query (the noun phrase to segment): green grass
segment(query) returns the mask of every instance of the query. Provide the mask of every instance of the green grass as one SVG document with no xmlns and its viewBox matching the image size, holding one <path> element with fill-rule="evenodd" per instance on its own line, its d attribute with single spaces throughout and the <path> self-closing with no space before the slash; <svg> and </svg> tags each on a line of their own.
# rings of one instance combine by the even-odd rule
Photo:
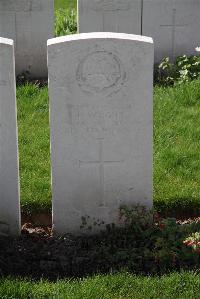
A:
<svg viewBox="0 0 200 299">
<path fill-rule="evenodd" d="M 77 1 L 75 0 L 55 0 L 55 10 L 59 9 L 60 8 L 65 8 L 63 9 L 67 8 L 71 8 L 76 9 L 77 3 Z"/>
<path fill-rule="evenodd" d="M 73 34 L 77 33 L 77 14 L 75 10 L 71 9 L 60 9 L 55 12 L 55 36 L 62 36 L 66 35 Z"/>
<path fill-rule="evenodd" d="M 4 279 L 0 280 L 0 298 L 5 299 L 9 298 L 26 299 L 30 298 L 33 299 L 51 298 L 64 299 L 142 299 L 179 299 L 198 299 L 200 291 L 200 276 L 192 272 L 182 272 L 160 277 L 139 277 L 124 273 L 115 274 L 115 275 L 100 276 L 79 280 L 60 280 L 55 283 L 51 283 L 47 281 L 34 282 L 29 280 L 20 280 Z"/>
<path fill-rule="evenodd" d="M 154 205 L 164 213 L 194 213 L 198 214 L 200 211 L 200 186 L 199 182 L 200 172 L 199 164 L 200 134 L 200 79 L 174 88 L 166 88 L 156 87 L 154 91 Z M 49 139 L 48 91 L 47 88 L 39 88 L 33 85 L 17 87 L 18 109 L 19 134 L 20 171 L 21 185 L 21 194 L 22 210 L 27 213 L 31 212 L 51 210 L 50 166 Z"/>
<path fill-rule="evenodd" d="M 186 83 L 172 88 L 155 88 L 154 125 L 154 131 L 155 135 L 154 142 L 154 202 L 156 207 L 162 209 L 162 212 L 170 210 L 171 213 L 174 209 L 174 214 L 184 212 L 200 214 L 200 186 L 199 182 L 200 172 L 199 161 L 200 137 L 200 80 L 196 80 L 190 83 Z"/>
<path fill-rule="evenodd" d="M 51 206 L 50 172 L 50 160 L 49 137 L 49 133 L 48 92 L 47 88 L 40 89 L 34 85 L 28 85 L 17 87 L 18 109 L 19 146 L 20 166 L 20 174 L 21 196 L 22 210 L 27 213 L 40 210 L 49 210 Z"/>
<path fill-rule="evenodd" d="M 59 0 L 55 1 L 55 36 L 62 36 L 70 34 L 77 33 L 77 17 L 76 0 Z"/>
</svg>

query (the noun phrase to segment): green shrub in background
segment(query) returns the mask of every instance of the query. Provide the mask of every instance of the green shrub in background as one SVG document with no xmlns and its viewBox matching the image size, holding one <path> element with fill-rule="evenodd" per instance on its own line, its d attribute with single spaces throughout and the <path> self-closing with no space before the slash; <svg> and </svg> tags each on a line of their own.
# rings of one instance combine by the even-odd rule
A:
<svg viewBox="0 0 200 299">
<path fill-rule="evenodd" d="M 196 79 L 200 77 L 200 56 L 189 56 L 185 55 L 177 57 L 174 63 L 170 62 L 169 58 L 164 58 L 161 62 L 156 70 L 155 75 L 155 83 L 159 83 L 158 84 L 163 86 L 163 85 L 167 86 L 172 85 L 179 83 L 178 84 Z"/>
<path fill-rule="evenodd" d="M 67 8 L 76 9 L 77 7 L 77 0 L 55 0 L 54 2 L 55 10 L 57 10 L 63 8 L 63 9 Z"/>
<path fill-rule="evenodd" d="M 71 9 L 58 9 L 55 13 L 55 36 L 62 36 L 71 34 L 75 34 L 77 31 L 77 15 L 75 10 Z"/>
</svg>

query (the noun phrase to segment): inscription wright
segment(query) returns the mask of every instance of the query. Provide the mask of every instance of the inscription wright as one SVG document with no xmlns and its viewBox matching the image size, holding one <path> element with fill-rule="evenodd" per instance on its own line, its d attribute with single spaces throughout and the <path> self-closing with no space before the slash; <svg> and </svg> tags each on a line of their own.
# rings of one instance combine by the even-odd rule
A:
<svg viewBox="0 0 200 299">
<path fill-rule="evenodd" d="M 122 105 L 122 107 L 110 109 L 108 107 L 102 106 L 77 105 L 76 105 L 68 105 L 68 122 L 71 128 L 71 132 L 81 132 L 90 133 L 98 138 L 101 137 L 101 138 L 105 137 L 105 133 L 112 134 L 118 130 L 126 127 L 130 118 L 130 112 L 133 105 Z"/>
</svg>

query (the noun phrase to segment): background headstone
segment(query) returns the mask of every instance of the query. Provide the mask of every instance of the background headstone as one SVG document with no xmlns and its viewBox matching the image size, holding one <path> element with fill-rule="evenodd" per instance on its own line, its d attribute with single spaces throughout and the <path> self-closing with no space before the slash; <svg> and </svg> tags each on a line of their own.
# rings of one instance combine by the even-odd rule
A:
<svg viewBox="0 0 200 299">
<path fill-rule="evenodd" d="M 155 62 L 159 62 L 163 57 L 169 57 L 173 60 L 180 55 L 186 54 L 191 55 L 195 54 L 195 47 L 199 46 L 200 40 L 200 0 L 143 0 L 143 15 L 142 34 L 145 35 L 150 36 L 154 39 L 155 47 Z"/>
<path fill-rule="evenodd" d="M 78 21 L 79 33 L 90 32 L 118 32 L 136 34 L 141 34 L 141 18 L 142 0 L 82 0 L 78 0 Z"/>
<path fill-rule="evenodd" d="M 151 38 L 126 34 L 108 33 L 90 33 L 64 37 L 48 40 L 48 58 L 50 105 L 52 177 L 53 199 L 53 224 L 55 233 L 64 233 L 68 232 L 77 233 L 90 229 L 94 231 L 111 223 L 119 224 L 119 208 L 122 204 L 131 205 L 139 203 L 148 206 L 152 206 L 152 100 L 153 66 L 153 43 Z"/>
<path fill-rule="evenodd" d="M 7 38 L 13 39 L 15 43 L 16 67 L 16 71 L 17 75 L 21 75 L 23 73 L 27 73 L 27 75 L 34 78 L 47 77 L 47 61 L 46 56 L 47 49 L 46 45 L 47 39 L 53 37 L 54 27 L 54 0 L 0 0 L 0 36 Z"/>
<path fill-rule="evenodd" d="M 20 231 L 20 214 L 19 191 L 18 161 L 18 154 L 16 120 L 16 91 L 15 80 L 14 57 L 14 48 L 13 41 L 8 39 L 0 38 L 0 171 L 0 235 L 18 235 Z"/>
</svg>

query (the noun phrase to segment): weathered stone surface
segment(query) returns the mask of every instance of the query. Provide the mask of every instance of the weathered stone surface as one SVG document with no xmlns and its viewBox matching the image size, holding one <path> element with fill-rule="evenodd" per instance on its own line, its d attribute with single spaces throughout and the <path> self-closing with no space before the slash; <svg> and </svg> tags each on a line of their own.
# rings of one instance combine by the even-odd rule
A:
<svg viewBox="0 0 200 299">
<path fill-rule="evenodd" d="M 141 34 L 141 17 L 142 1 L 140 0 L 85 0 L 78 0 L 78 15 L 79 31 L 80 33 L 87 32 L 100 32 L 98 31 L 107 32 L 119 32 L 135 34 Z"/>
<path fill-rule="evenodd" d="M 20 219 L 19 196 L 18 158 L 17 138 L 16 121 L 16 102 L 14 58 L 14 50 L 13 41 L 8 39 L 0 38 L 0 170 L 1 168 L 0 175 L 0 235 L 18 235 L 20 231 Z"/>
<path fill-rule="evenodd" d="M 153 43 L 151 38 L 133 35 L 112 33 L 88 33 L 48 40 L 48 55 L 51 133 L 52 182 L 53 192 L 53 224 L 55 233 L 80 233 L 92 228 L 93 231 L 103 228 L 105 224 L 115 223 L 119 225 L 119 209 L 121 205 L 132 205 L 138 203 L 148 206 L 152 206 L 152 93 L 153 71 Z"/>
<path fill-rule="evenodd" d="M 153 37 L 155 45 L 155 61 L 158 62 L 164 57 L 169 57 L 173 60 L 177 56 L 185 54 L 191 55 L 195 54 L 195 47 L 199 46 L 200 40 L 200 36 L 199 32 L 200 24 L 200 0 L 144 0 L 143 5 L 143 15 L 142 34 Z"/>
<path fill-rule="evenodd" d="M 54 23 L 54 0 L 0 0 L 0 36 L 7 38 L 13 39 L 15 43 L 16 67 L 16 72 L 18 76 L 24 73 L 31 77 L 47 77 L 47 61 L 46 56 L 47 49 L 46 45 L 47 39 L 53 37 Z"/>
</svg>

